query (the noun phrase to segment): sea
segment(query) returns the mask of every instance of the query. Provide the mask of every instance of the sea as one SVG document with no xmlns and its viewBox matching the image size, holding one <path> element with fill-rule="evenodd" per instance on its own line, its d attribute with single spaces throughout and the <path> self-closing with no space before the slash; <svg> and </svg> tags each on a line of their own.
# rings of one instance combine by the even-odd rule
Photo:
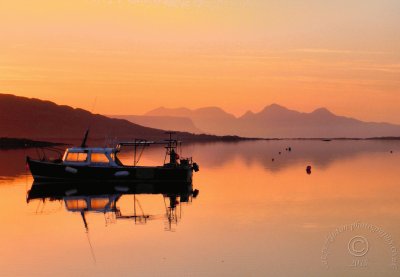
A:
<svg viewBox="0 0 400 277">
<path fill-rule="evenodd" d="M 201 170 L 194 173 L 192 186 L 187 193 L 168 192 L 169 187 L 158 191 L 149 186 L 143 186 L 134 193 L 126 193 L 117 187 L 112 193 L 99 190 L 99 195 L 80 195 L 70 190 L 31 199 L 33 180 L 25 163 L 25 156 L 41 155 L 33 149 L 0 151 L 0 276 L 271 276 L 275 277 L 306 276 L 400 276 L 400 141 L 380 140 L 273 140 L 269 141 L 255 141 L 184 144 L 180 152 L 182 157 L 192 157 Z M 161 165 L 164 160 L 164 148 L 150 147 L 142 155 L 138 165 Z M 133 153 L 129 151 L 120 156 L 124 163 L 133 162 Z M 96 185 L 88 184 L 94 192 L 98 189 Z"/>
</svg>

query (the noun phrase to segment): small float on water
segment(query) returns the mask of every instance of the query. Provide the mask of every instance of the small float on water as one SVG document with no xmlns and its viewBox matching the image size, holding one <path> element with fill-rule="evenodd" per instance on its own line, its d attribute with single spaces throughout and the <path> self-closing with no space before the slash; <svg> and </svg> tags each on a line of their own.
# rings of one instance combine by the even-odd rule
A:
<svg viewBox="0 0 400 277">
<path fill-rule="evenodd" d="M 87 147 L 86 142 L 88 134 L 87 131 L 80 147 L 76 147 L 68 148 L 61 159 L 54 160 L 42 159 L 37 160 L 27 157 L 27 163 L 35 181 L 42 182 L 85 181 L 100 181 L 104 182 L 111 181 L 146 182 L 181 182 L 192 183 L 193 172 L 199 171 L 199 166 L 193 162 L 192 158 L 183 158 L 179 156 L 177 152 L 181 142 L 172 138 L 173 132 L 168 132 L 170 138 L 161 142 L 150 141 L 141 139 L 136 139 L 132 141 L 118 143 L 115 148 L 101 148 Z M 163 165 L 157 166 L 139 166 L 138 162 L 143 151 L 147 147 L 160 144 L 165 146 L 166 151 Z M 134 148 L 134 161 L 133 165 L 125 165 L 119 160 L 118 155 L 122 149 L 127 147 Z"/>
</svg>

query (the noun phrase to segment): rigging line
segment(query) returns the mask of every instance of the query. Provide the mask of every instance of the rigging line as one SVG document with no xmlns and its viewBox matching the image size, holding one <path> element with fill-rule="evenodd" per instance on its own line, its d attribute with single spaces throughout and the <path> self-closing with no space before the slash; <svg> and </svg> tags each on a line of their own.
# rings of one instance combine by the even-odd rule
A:
<svg viewBox="0 0 400 277">
<path fill-rule="evenodd" d="M 27 171 L 29 171 L 28 166 L 29 166 L 27 161 L 26 160 L 25 167 L 25 191 L 28 196 L 28 176 L 29 172 Z M 27 157 L 26 153 L 26 149 L 24 147 L 24 156 Z"/>
<path fill-rule="evenodd" d="M 105 226 L 107 227 L 108 226 L 107 221 L 106 214 L 104 213 Z"/>
<path fill-rule="evenodd" d="M 87 229 L 86 234 L 87 238 L 90 248 L 92 258 L 95 264 L 97 264 L 97 262 L 93 247 L 90 239 L 89 232 Z"/>
<path fill-rule="evenodd" d="M 43 213 L 45 206 L 46 202 L 44 201 L 43 200 L 42 210 L 41 208 L 40 214 L 44 214 Z"/>
<path fill-rule="evenodd" d="M 62 201 L 58 202 L 60 203 L 60 205 L 57 211 L 61 211 L 63 209 L 63 205 Z"/>
<path fill-rule="evenodd" d="M 141 210 L 143 218 L 144 217 L 145 217 L 144 211 L 138 199 L 135 199 L 138 205 L 140 210 Z"/>
<path fill-rule="evenodd" d="M 97 95 L 94 100 L 94 102 L 92 106 L 91 112 L 93 115 L 97 102 L 97 97 L 98 99 Z"/>
<path fill-rule="evenodd" d="M 144 151 L 144 147 L 146 146 L 143 146 L 143 147 L 136 162 L 135 167 L 139 162 L 140 160 Z"/>
<path fill-rule="evenodd" d="M 167 205 L 165 200 L 165 196 L 163 196 L 164 205 L 165 207 L 167 213 Z"/>
<path fill-rule="evenodd" d="M 93 248 L 93 246 L 92 246 L 89 234 L 89 230 L 87 222 L 85 216 L 85 212 L 83 211 L 81 211 L 81 216 L 84 223 L 85 229 L 85 231 L 87 238 L 91 253 L 92 258 L 95 264 L 97 263 L 97 262 Z"/>
<path fill-rule="evenodd" d="M 94 113 L 97 102 L 97 95 L 95 98 L 91 109 L 90 112 L 92 114 L 91 118 L 88 123 L 89 123 L 87 129 L 88 130 L 89 130 L 93 123 L 93 122 L 95 119 Z"/>
<path fill-rule="evenodd" d="M 136 218 L 136 194 L 133 195 L 134 199 L 134 221 L 136 225 L 137 216 Z"/>
<path fill-rule="evenodd" d="M 41 202 L 39 199 L 38 205 L 37 205 L 35 213 L 38 214 L 39 209 Z"/>
</svg>

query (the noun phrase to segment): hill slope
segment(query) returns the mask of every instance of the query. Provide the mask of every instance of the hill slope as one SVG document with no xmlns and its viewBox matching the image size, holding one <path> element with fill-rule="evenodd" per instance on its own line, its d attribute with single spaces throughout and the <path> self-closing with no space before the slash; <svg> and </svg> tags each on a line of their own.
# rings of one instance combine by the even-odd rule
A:
<svg viewBox="0 0 400 277">
<path fill-rule="evenodd" d="M 0 137 L 39 139 L 54 141 L 62 141 L 73 140 L 82 138 L 86 129 L 90 126 L 90 139 L 103 139 L 107 138 L 130 139 L 136 138 L 153 139 L 162 139 L 166 138 L 165 131 L 141 126 L 130 122 L 126 120 L 109 118 L 105 116 L 91 113 L 82 109 L 75 109 L 68 106 L 58 105 L 54 103 L 37 99 L 33 99 L 6 94 L 0 94 Z M 213 136 L 197 135 L 182 132 L 178 134 L 179 138 L 185 140 L 215 140 L 226 139 L 230 140 L 238 138 L 221 138 Z"/>
<path fill-rule="evenodd" d="M 113 118 L 124 119 L 136 124 L 143 126 L 160 129 L 171 130 L 176 130 L 198 134 L 205 133 L 196 127 L 191 119 L 187 117 L 171 116 L 153 116 L 131 115 L 110 115 L 109 117 Z"/>
<path fill-rule="evenodd" d="M 235 129 L 237 128 L 235 116 L 226 112 L 220 108 L 216 107 L 208 107 L 192 110 L 185 108 L 170 109 L 161 107 L 144 114 L 147 116 L 174 116 L 185 117 L 189 119 L 193 122 L 196 127 L 205 132 L 210 134 L 227 135 L 236 134 Z"/>
</svg>

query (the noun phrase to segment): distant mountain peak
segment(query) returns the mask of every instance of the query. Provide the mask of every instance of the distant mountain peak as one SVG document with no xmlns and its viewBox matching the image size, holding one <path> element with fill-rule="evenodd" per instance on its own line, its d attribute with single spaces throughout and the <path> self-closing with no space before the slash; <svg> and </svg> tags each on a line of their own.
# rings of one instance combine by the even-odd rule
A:
<svg viewBox="0 0 400 277">
<path fill-rule="evenodd" d="M 326 108 L 324 107 L 320 108 L 319 108 L 313 111 L 311 114 L 315 114 L 328 115 L 334 115 L 333 113 Z"/>
<path fill-rule="evenodd" d="M 270 109 L 277 110 L 288 110 L 287 108 L 281 105 L 274 103 L 270 105 L 265 107 L 264 110 Z"/>
<path fill-rule="evenodd" d="M 189 117 L 187 118 L 194 117 L 211 117 L 236 118 L 232 114 L 225 112 L 222 108 L 214 106 L 205 107 L 196 109 L 190 109 L 182 107 L 180 108 L 170 108 L 160 107 L 150 111 L 143 115 L 150 116 L 170 116 Z"/>
<path fill-rule="evenodd" d="M 291 110 L 281 105 L 275 103 L 265 107 L 263 110 L 255 114 L 287 114 L 298 113 L 298 112 Z"/>
<path fill-rule="evenodd" d="M 191 112 L 191 110 L 187 108 L 182 107 L 178 108 L 167 108 L 163 106 L 161 106 L 159 107 L 154 109 L 144 114 L 144 115 L 153 116 L 164 116 L 168 115 L 173 116 L 183 116 Z"/>
<path fill-rule="evenodd" d="M 206 107 L 197 109 L 193 111 L 195 115 L 202 116 L 211 117 L 226 118 L 233 119 L 236 117 L 232 114 L 228 113 L 220 107 L 210 106 L 211 107 Z"/>
<path fill-rule="evenodd" d="M 226 113 L 222 108 L 215 106 L 209 106 L 207 107 L 199 108 L 194 111 L 216 111 Z"/>
<path fill-rule="evenodd" d="M 254 115 L 254 111 L 253 113 L 251 110 L 247 110 L 249 111 L 246 111 L 245 115 L 244 113 L 242 117 L 245 117 Z"/>
</svg>

